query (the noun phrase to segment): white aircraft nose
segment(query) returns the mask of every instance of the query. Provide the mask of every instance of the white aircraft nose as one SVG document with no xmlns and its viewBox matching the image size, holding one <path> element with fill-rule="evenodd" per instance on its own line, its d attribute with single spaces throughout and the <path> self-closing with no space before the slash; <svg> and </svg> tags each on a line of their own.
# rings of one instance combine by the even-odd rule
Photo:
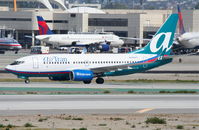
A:
<svg viewBox="0 0 199 130">
<path fill-rule="evenodd" d="M 123 45 L 124 43 L 124 41 L 123 40 L 119 40 L 115 43 L 117 43 L 117 45 Z"/>
<path fill-rule="evenodd" d="M 19 49 L 22 49 L 22 46 L 20 44 Z"/>
<path fill-rule="evenodd" d="M 12 65 L 7 65 L 5 68 L 6 71 L 11 72 L 15 70 L 15 67 L 11 66 Z"/>
<path fill-rule="evenodd" d="M 123 46 L 124 42 L 123 39 L 122 41 L 121 39 L 120 42 Z"/>
</svg>

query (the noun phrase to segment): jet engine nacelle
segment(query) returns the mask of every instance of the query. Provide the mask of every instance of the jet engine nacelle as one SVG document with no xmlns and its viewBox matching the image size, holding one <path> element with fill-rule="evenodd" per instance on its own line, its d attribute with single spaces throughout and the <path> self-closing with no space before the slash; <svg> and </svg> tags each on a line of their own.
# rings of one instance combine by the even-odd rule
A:
<svg viewBox="0 0 199 130">
<path fill-rule="evenodd" d="M 74 81 L 91 81 L 94 77 L 94 75 L 92 71 L 88 70 L 73 70 L 70 76 L 70 79 Z"/>
<path fill-rule="evenodd" d="M 110 49 L 110 45 L 105 43 L 106 44 L 103 44 L 99 45 L 99 49 L 102 51 L 109 51 Z"/>
</svg>

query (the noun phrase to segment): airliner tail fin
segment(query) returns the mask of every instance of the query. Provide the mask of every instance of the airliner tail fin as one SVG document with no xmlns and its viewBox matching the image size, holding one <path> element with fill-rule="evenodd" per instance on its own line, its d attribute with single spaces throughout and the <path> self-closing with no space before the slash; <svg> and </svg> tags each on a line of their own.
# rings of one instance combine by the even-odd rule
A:
<svg viewBox="0 0 199 130">
<path fill-rule="evenodd" d="M 181 35 L 185 33 L 185 31 L 183 21 L 182 13 L 179 5 L 177 5 L 178 10 L 179 22 L 179 32 Z"/>
<path fill-rule="evenodd" d="M 53 33 L 48 26 L 46 22 L 43 18 L 42 16 L 37 16 L 38 24 L 39 29 L 39 33 L 40 35 L 44 35 L 49 34 L 47 35 L 53 34 Z"/>
<path fill-rule="evenodd" d="M 166 55 L 170 55 L 175 33 L 178 20 L 178 14 L 171 14 L 164 24 L 160 28 L 156 33 L 152 39 L 145 47 L 138 50 L 131 52 L 133 53 L 150 54 L 156 54 L 161 55 L 163 52 Z"/>
</svg>

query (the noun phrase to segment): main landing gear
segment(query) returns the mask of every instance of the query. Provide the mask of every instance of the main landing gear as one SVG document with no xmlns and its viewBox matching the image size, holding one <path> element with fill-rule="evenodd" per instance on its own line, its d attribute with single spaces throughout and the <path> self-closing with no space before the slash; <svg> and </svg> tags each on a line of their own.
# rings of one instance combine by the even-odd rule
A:
<svg viewBox="0 0 199 130">
<path fill-rule="evenodd" d="M 99 84 L 103 84 L 104 83 L 104 79 L 100 77 L 99 76 L 96 80 L 96 83 Z M 83 81 L 84 84 L 90 84 L 91 83 L 91 79 L 90 81 Z"/>
<path fill-rule="evenodd" d="M 104 79 L 99 77 L 96 79 L 96 83 L 99 84 L 103 84 L 104 83 Z"/>
<path fill-rule="evenodd" d="M 27 84 L 31 83 L 30 82 L 30 80 L 29 79 L 25 79 L 24 83 L 25 82 Z"/>
<path fill-rule="evenodd" d="M 91 83 L 91 79 L 90 81 L 83 81 L 85 85 L 86 84 L 90 84 Z"/>
</svg>

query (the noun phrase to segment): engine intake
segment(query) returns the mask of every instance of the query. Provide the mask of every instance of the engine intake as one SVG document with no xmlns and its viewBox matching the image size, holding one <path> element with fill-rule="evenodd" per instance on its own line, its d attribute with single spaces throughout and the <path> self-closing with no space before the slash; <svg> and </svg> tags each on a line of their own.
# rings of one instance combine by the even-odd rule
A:
<svg viewBox="0 0 199 130">
<path fill-rule="evenodd" d="M 110 49 L 110 45 L 105 43 L 106 44 L 101 44 L 99 47 L 100 50 L 103 51 L 109 51 Z"/>
</svg>

